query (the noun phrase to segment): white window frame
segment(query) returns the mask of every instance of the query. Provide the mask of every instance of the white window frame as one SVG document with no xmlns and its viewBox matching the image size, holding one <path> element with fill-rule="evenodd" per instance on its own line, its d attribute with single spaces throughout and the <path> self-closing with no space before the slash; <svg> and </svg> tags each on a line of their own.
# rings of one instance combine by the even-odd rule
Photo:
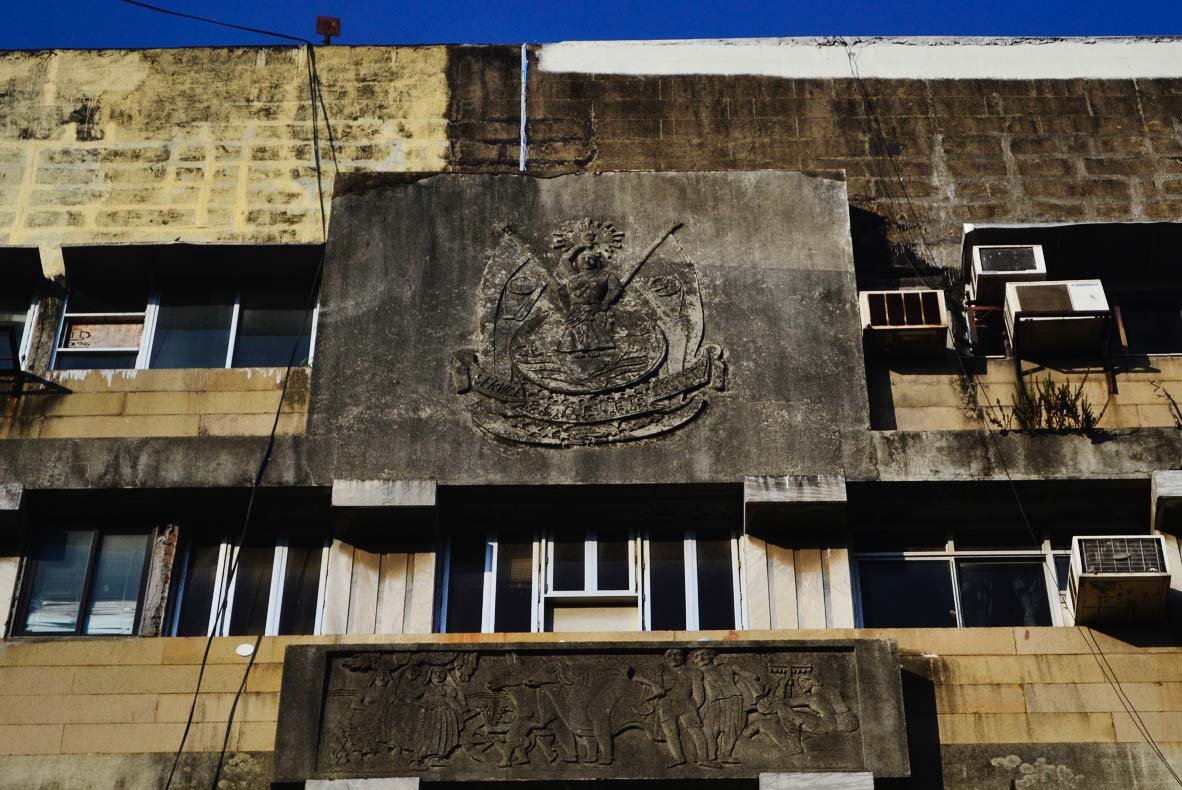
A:
<svg viewBox="0 0 1182 790">
<path fill-rule="evenodd" d="M 159 314 L 160 290 L 154 287 L 149 291 L 148 301 L 144 311 L 137 311 L 102 313 L 84 312 L 69 312 L 69 293 L 66 298 L 62 314 L 59 318 L 50 365 L 50 369 L 57 369 L 58 353 L 81 356 L 86 354 L 109 353 L 136 353 L 135 365 L 129 369 L 149 369 Z M 143 328 L 138 349 L 129 348 L 99 348 L 71 349 L 64 347 L 65 338 L 63 334 L 69 319 L 88 318 L 93 320 L 128 319 L 137 317 L 142 318 Z M 221 368 L 231 368 L 237 341 L 237 334 L 241 308 L 242 288 L 235 288 L 229 333 L 229 338 L 224 363 Z M 315 346 L 319 313 L 319 298 L 312 308 L 307 365 L 312 365 Z M 295 360 L 294 364 L 298 366 L 301 360 Z M 30 324 L 26 322 L 26 333 Z"/>
<path fill-rule="evenodd" d="M 552 532 L 543 533 L 533 538 L 531 633 L 544 632 L 548 608 L 556 602 L 573 602 L 634 603 L 639 631 L 651 630 L 651 582 L 648 571 L 650 534 L 646 531 L 629 533 L 629 590 L 598 590 L 597 585 L 597 535 L 593 530 L 584 533 L 584 590 L 558 591 L 553 589 L 553 546 L 556 535 Z M 486 532 L 482 603 L 481 633 L 493 633 L 496 607 L 496 572 L 498 556 L 498 539 L 495 531 Z M 682 532 L 685 569 L 686 630 L 699 630 L 697 574 L 697 530 L 687 529 Z M 738 533 L 732 531 L 729 540 L 731 558 L 735 629 L 742 630 L 748 627 L 745 609 L 745 591 Z M 446 542 L 440 590 L 439 627 L 441 633 L 447 632 L 450 582 L 452 540 Z"/>
<path fill-rule="evenodd" d="M 26 368 L 27 362 L 31 349 L 31 344 L 34 324 L 39 310 L 39 301 L 35 293 L 30 299 L 30 304 L 27 310 L 20 338 L 18 338 L 18 365 L 22 370 Z"/>
<path fill-rule="evenodd" d="M 860 580 L 862 562 L 888 561 L 943 562 L 948 566 L 951 581 L 957 628 L 964 628 L 958 565 L 960 560 L 975 559 L 1004 561 L 1008 560 L 1042 562 L 1052 626 L 1071 625 L 1070 616 L 1066 610 L 1065 596 L 1059 592 L 1055 562 L 1056 557 L 1070 557 L 1070 549 L 1053 548 L 1050 539 L 1043 539 L 1038 548 L 1011 550 L 957 550 L 952 535 L 946 535 L 944 549 L 924 551 L 857 551 L 855 546 L 852 579 L 856 627 L 864 627 L 862 596 Z"/>
<path fill-rule="evenodd" d="M 225 539 L 220 542 L 217 564 L 215 568 L 213 591 L 207 627 L 205 636 L 212 635 L 223 596 L 228 591 L 226 608 L 217 631 L 217 636 L 230 636 L 229 629 L 233 609 L 237 571 L 232 578 L 229 571 L 240 549 L 233 540 Z M 283 585 L 285 580 L 290 537 L 283 534 L 275 539 L 266 621 L 263 636 L 278 636 L 282 613 Z M 323 609 L 331 541 L 325 540 L 322 544 L 313 635 L 323 634 Z M 188 544 L 184 552 L 182 567 L 169 627 L 169 634 L 175 635 L 178 627 L 183 598 L 189 577 L 192 544 Z"/>
</svg>

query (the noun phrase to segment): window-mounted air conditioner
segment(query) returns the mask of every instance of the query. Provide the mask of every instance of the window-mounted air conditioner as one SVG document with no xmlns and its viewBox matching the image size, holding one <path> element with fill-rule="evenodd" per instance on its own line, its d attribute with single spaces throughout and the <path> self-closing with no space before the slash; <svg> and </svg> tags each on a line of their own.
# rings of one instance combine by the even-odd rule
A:
<svg viewBox="0 0 1182 790">
<path fill-rule="evenodd" d="M 884 353 L 903 356 L 938 356 L 946 350 L 949 324 L 943 291 L 931 289 L 914 289 L 889 291 L 864 291 L 859 293 L 861 319 L 864 335 L 869 343 Z"/>
<path fill-rule="evenodd" d="M 1013 348 L 1019 352 L 1065 350 L 1090 350 L 1099 348 L 1106 335 L 1111 314 L 1101 280 L 1073 280 L 1026 283 L 1007 283 L 1004 309 L 1006 328 Z"/>
<path fill-rule="evenodd" d="M 1005 284 L 1013 282 L 1033 282 L 1045 280 L 1047 275 L 1042 245 L 979 245 L 972 248 L 972 282 L 973 298 L 977 304 L 987 304 L 1000 305 L 1005 297 Z"/>
<path fill-rule="evenodd" d="M 1159 621 L 1165 617 L 1170 583 L 1170 575 L 1165 558 L 1165 546 L 1163 536 L 1094 536 L 1073 538 L 1069 580 L 1069 592 L 1076 623 L 1082 625 L 1101 623 L 1129 623 Z"/>
</svg>

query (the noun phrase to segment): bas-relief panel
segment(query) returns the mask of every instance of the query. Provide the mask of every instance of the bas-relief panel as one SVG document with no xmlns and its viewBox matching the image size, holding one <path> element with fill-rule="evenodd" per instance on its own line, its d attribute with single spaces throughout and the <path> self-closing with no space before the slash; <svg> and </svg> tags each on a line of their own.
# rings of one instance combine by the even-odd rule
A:
<svg viewBox="0 0 1182 790">
<path fill-rule="evenodd" d="M 365 650 L 329 655 L 324 665 L 324 701 L 318 727 L 315 771 L 318 776 L 421 776 L 427 779 L 687 778 L 752 777 L 767 771 L 865 770 L 863 723 L 854 650 L 787 650 L 688 646 L 617 651 L 477 650 Z"/>
<path fill-rule="evenodd" d="M 634 260 L 622 254 L 625 232 L 609 222 L 584 218 L 563 222 L 552 233 L 551 251 L 536 254 L 511 225 L 504 225 L 488 255 L 479 295 L 483 347 L 455 352 L 454 383 L 457 394 L 473 394 L 469 409 L 475 424 L 493 436 L 517 442 L 545 446 L 591 445 L 645 438 L 672 431 L 693 419 L 705 406 L 704 387 L 725 388 L 723 352 L 719 345 L 705 344 L 702 296 L 693 264 L 674 236 L 683 223 L 673 222 Z"/>
</svg>

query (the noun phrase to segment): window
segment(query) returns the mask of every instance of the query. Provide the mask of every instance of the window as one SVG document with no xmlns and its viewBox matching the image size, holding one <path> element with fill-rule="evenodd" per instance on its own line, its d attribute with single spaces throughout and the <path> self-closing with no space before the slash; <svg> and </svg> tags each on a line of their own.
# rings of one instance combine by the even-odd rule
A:
<svg viewBox="0 0 1182 790">
<path fill-rule="evenodd" d="M 289 535 L 237 548 L 230 540 L 192 540 L 185 546 L 178 560 L 170 632 L 178 636 L 208 635 L 214 628 L 222 598 L 228 594 L 227 606 L 218 629 L 219 635 L 274 635 L 319 633 L 327 549 L 325 540 L 308 535 Z M 237 556 L 235 576 L 230 577 L 230 568 Z"/>
<path fill-rule="evenodd" d="M 941 541 L 942 533 L 889 536 L 858 541 L 856 559 L 860 607 L 860 627 L 943 627 L 1046 626 L 1062 624 L 1060 592 L 1065 588 L 1059 569 L 1065 569 L 1070 554 L 1049 539 L 1032 549 L 1032 540 L 1023 533 L 961 531 Z"/>
<path fill-rule="evenodd" d="M 447 632 L 506 632 L 604 630 L 685 630 L 734 629 L 743 621 L 740 593 L 739 554 L 735 535 L 726 529 L 633 531 L 619 528 L 612 530 L 568 530 L 540 534 L 516 529 L 454 536 L 450 542 L 445 567 L 441 623 Z"/>
<path fill-rule="evenodd" d="M 93 248 L 81 256 L 89 265 L 68 268 L 71 285 L 52 362 L 55 369 L 199 368 L 285 366 L 295 345 L 295 363 L 309 363 L 314 340 L 315 308 L 305 321 L 315 268 L 307 247 L 270 250 L 189 247 L 175 260 L 164 251 L 138 252 L 127 265 L 115 268 L 104 261 L 88 261 L 97 254 Z M 201 277 L 174 275 L 174 271 L 201 271 Z M 270 260 L 293 255 L 296 261 Z"/>
<path fill-rule="evenodd" d="M 129 635 L 137 633 L 141 598 L 151 541 L 148 533 L 84 529 L 51 528 L 44 531 L 42 540 L 32 551 L 21 608 L 18 614 L 19 632 L 26 635 L 58 634 Z"/>
<path fill-rule="evenodd" d="M 29 353 L 30 339 L 36 308 L 36 292 L 40 278 L 40 266 L 36 251 L 22 250 L 0 250 L 0 343 L 0 371 L 22 369 Z"/>
</svg>

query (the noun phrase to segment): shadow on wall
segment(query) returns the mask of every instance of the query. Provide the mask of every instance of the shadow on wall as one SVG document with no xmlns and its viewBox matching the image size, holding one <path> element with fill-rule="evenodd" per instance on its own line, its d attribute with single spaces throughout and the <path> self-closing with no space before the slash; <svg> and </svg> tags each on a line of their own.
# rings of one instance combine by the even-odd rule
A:
<svg viewBox="0 0 1182 790">
<path fill-rule="evenodd" d="M 927 661 L 917 657 L 903 656 L 901 677 L 911 775 L 907 778 L 893 779 L 875 779 L 876 790 L 941 790 L 944 786 L 934 685 L 927 676 Z"/>
</svg>

